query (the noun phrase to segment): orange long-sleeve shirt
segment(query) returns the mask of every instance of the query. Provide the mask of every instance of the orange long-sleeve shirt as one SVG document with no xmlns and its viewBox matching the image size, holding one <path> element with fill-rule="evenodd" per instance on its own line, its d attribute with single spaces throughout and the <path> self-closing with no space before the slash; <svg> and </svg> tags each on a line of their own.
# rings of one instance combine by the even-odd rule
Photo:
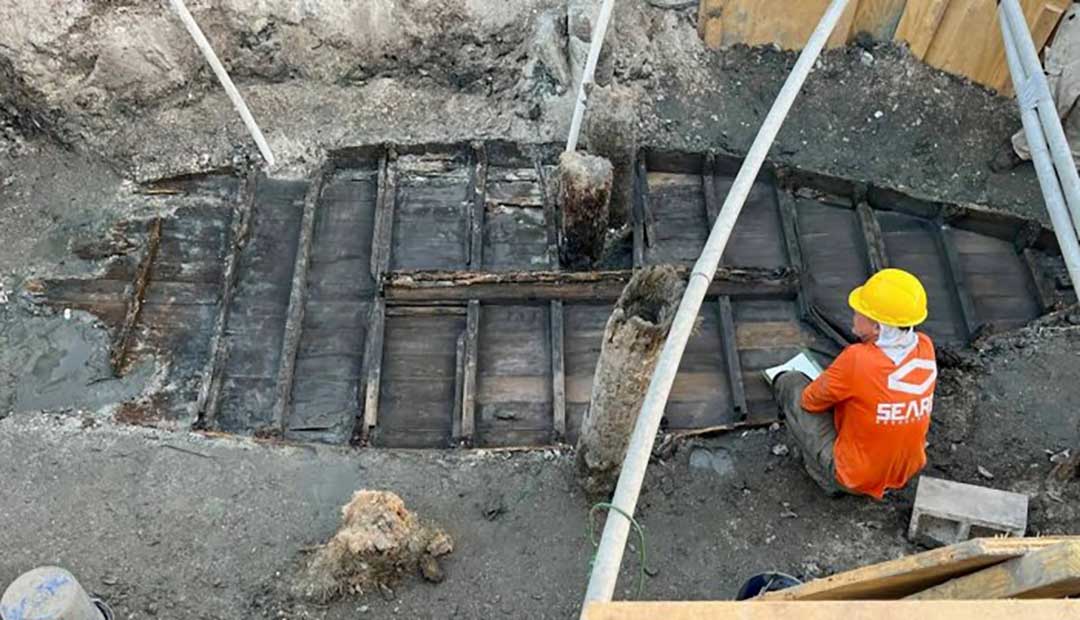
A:
<svg viewBox="0 0 1080 620">
<path fill-rule="evenodd" d="M 838 436 L 833 448 L 837 480 L 848 489 L 881 499 L 886 489 L 903 488 L 926 464 L 925 441 L 929 426 L 937 375 L 934 348 L 930 339 L 920 332 L 917 347 L 897 365 L 874 344 L 855 344 L 847 347 L 823 373 L 804 390 L 801 404 L 807 412 L 822 413 L 832 409 Z"/>
</svg>

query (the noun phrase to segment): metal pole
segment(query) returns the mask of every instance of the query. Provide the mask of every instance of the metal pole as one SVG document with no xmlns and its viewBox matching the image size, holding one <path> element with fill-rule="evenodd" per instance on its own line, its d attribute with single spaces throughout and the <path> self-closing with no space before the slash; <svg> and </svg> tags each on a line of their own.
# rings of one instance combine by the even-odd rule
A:
<svg viewBox="0 0 1080 620">
<path fill-rule="evenodd" d="M 848 0 L 833 0 L 803 50 L 762 125 L 727 196 L 702 253 L 695 265 L 663 349 L 635 426 L 612 501 L 613 505 L 628 515 L 633 515 L 661 418 L 683 353 L 702 303 L 741 210 L 772 144 L 806 78 L 848 4 Z M 608 515 L 585 597 L 585 604 L 595 601 L 610 601 L 614 591 L 630 524 L 618 511 L 611 511 Z"/>
<path fill-rule="evenodd" d="M 1019 82 L 1014 81 L 1018 102 L 1024 107 L 1037 107 L 1043 133 L 1049 146 L 1049 152 L 1057 172 L 1074 227 L 1080 233 L 1080 177 L 1053 98 L 1028 26 L 1017 0 L 1002 0 L 999 11 L 1004 14 L 1001 25 L 1004 36 L 1011 38 L 1014 49 L 1018 54 L 1023 73 L 1013 78 L 1027 76 Z"/>
<path fill-rule="evenodd" d="M 1070 219 L 1059 178 L 1054 169 L 1044 133 L 1044 127 L 1034 106 L 1024 104 L 1020 100 L 1020 109 L 1023 126 L 1029 145 L 1033 162 L 1058 243 L 1075 291 L 1080 297 L 1080 242 L 1077 237 L 1077 230 Z M 1025 73 L 1015 41 L 1014 32 L 1008 23 L 1005 2 L 999 5 L 999 14 L 1007 60 L 1014 86 L 1019 100 L 1030 79 Z M 1039 67 L 1037 75 L 1043 75 Z"/>
<path fill-rule="evenodd" d="M 604 0 L 592 32 L 589 52 L 579 86 L 570 131 L 565 151 L 572 152 L 576 150 L 587 101 L 588 90 L 592 85 L 595 72 L 601 50 L 606 34 L 613 8 L 614 0 Z"/>
<path fill-rule="evenodd" d="M 170 0 L 173 7 L 177 13 L 222 85 L 259 149 L 268 166 L 274 166 L 275 159 L 261 131 L 246 104 L 208 41 L 188 10 L 183 0 Z"/>
</svg>

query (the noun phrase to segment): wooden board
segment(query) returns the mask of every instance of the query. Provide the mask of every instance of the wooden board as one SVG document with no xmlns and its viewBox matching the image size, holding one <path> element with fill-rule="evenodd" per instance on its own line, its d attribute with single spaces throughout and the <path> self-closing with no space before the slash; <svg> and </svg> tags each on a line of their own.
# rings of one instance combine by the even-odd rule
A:
<svg viewBox="0 0 1080 620">
<path fill-rule="evenodd" d="M 782 11 L 777 11 L 775 0 L 702 0 L 699 9 L 699 32 L 707 46 L 715 49 L 736 44 L 756 45 L 775 44 L 784 49 L 797 50 L 803 47 L 832 0 L 802 0 L 788 3 Z M 849 5 L 828 42 L 829 47 L 843 46 L 848 41 L 858 8 L 859 1 L 853 0 Z"/>
<path fill-rule="evenodd" d="M 887 41 L 893 39 L 898 25 L 909 0 L 860 0 L 851 30 L 853 36 L 865 31 L 876 40 Z"/>
<path fill-rule="evenodd" d="M 852 313 L 847 304 L 847 296 L 850 291 L 863 283 L 870 274 L 866 253 L 863 249 L 862 232 L 853 209 L 827 205 L 803 198 L 796 198 L 796 207 L 800 246 L 805 267 L 810 274 L 810 301 L 832 317 L 846 321 Z"/>
<path fill-rule="evenodd" d="M 491 167 L 487 171 L 486 210 L 484 221 L 484 237 L 483 266 L 487 271 L 541 270 L 558 268 L 549 250 L 549 225 L 544 193 L 536 167 L 522 168 Z"/>
<path fill-rule="evenodd" d="M 915 600 L 957 600 L 1019 598 L 1031 599 L 1046 598 L 1063 598 L 1080 594 L 1080 542 L 1063 542 L 1025 555 L 906 597 Z"/>
<path fill-rule="evenodd" d="M 471 207 L 470 182 L 472 170 L 467 161 L 456 159 L 408 156 L 398 160 L 397 193 L 394 215 L 390 265 L 392 269 L 463 269 L 468 266 L 470 226 L 467 215 Z"/>
<path fill-rule="evenodd" d="M 1016 620 L 1020 618 L 1038 618 L 1042 620 L 1070 620 L 1080 615 L 1080 601 L 1041 600 L 1037 601 L 868 601 L 799 603 L 769 602 L 633 602 L 589 603 L 582 616 L 583 620 L 706 620 L 832 620 L 840 618 L 847 620 L 910 620 L 915 617 L 924 620 Z"/>
<path fill-rule="evenodd" d="M 368 268 L 371 258 L 377 185 L 377 170 L 370 168 L 338 171 L 326 184 L 316 220 L 308 281 L 308 297 L 303 326 L 303 337 L 297 357 L 291 412 L 286 424 L 286 437 L 343 444 L 350 439 L 356 419 L 361 410 L 357 387 L 360 383 L 370 309 L 375 291 L 375 283 Z"/>
<path fill-rule="evenodd" d="M 220 430 L 242 432 L 271 428 L 274 393 L 280 357 L 304 198 L 307 188 L 307 182 L 266 179 L 259 183 L 253 208 L 251 237 L 240 256 L 239 277 L 225 334 L 228 353 L 225 365 L 217 425 Z"/>
<path fill-rule="evenodd" d="M 826 600 L 887 599 L 903 597 L 940 584 L 944 582 L 1058 543 L 1080 540 L 1078 537 L 1048 537 L 1044 538 L 1004 538 L 974 539 L 966 542 L 844 572 L 788 589 L 763 595 L 761 600 Z"/>
</svg>

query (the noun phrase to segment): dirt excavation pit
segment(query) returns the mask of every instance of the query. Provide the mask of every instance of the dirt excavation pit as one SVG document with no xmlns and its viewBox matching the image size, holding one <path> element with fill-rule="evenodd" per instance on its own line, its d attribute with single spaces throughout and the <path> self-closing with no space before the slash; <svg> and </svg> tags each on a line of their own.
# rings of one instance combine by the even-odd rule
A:
<svg viewBox="0 0 1080 620">
<path fill-rule="evenodd" d="M 589 408 L 604 397 L 636 410 L 640 389 L 650 376 L 641 362 L 599 366 L 613 310 L 628 283 L 648 272 L 665 274 L 656 294 L 626 300 L 621 320 L 663 330 L 747 150 L 796 56 L 770 47 L 708 50 L 697 35 L 697 5 L 683 2 L 619 2 L 579 149 L 602 169 L 572 197 L 558 170 L 596 4 L 586 0 L 292 3 L 227 0 L 189 4 L 256 117 L 278 161 L 269 169 L 179 21 L 157 1 L 12 1 L 0 3 L 0 364 L 0 498 L 0 588 L 36 565 L 59 562 L 126 618 L 568 618 L 578 613 L 592 555 L 587 520 L 596 500 L 580 483 L 578 442 L 589 434 Z M 750 574 L 776 569 L 808 580 L 919 550 L 905 538 L 914 487 L 876 501 L 822 498 L 784 446 L 782 421 L 760 371 L 806 349 L 834 356 L 849 338 L 846 294 L 882 262 L 918 273 L 932 300 L 926 330 L 939 346 L 941 374 L 929 438 L 927 475 L 1022 493 L 1030 498 L 1029 536 L 1080 532 L 1080 481 L 1068 475 L 1080 449 L 1080 318 L 1031 165 L 995 175 L 985 165 L 1020 124 L 1014 100 L 934 69 L 897 44 L 863 39 L 822 53 L 756 181 L 705 300 L 675 381 L 635 517 L 645 530 L 648 566 L 642 599 L 728 599 Z M 637 553 L 627 552 L 615 598 L 637 597 Z M 646 362 L 658 352 L 658 337 L 618 340 Z M 608 490 L 619 459 L 609 457 L 602 487 Z"/>
</svg>

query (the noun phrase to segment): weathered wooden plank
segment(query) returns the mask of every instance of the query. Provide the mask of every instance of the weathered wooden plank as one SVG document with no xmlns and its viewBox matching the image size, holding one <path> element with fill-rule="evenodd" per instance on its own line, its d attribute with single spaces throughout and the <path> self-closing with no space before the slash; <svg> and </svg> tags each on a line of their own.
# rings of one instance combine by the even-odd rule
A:
<svg viewBox="0 0 1080 620">
<path fill-rule="evenodd" d="M 467 442 L 471 441 L 475 432 L 476 393 L 479 340 L 480 302 L 477 300 L 470 300 L 467 310 L 467 316 L 465 336 L 465 351 L 462 399 L 461 438 Z"/>
<path fill-rule="evenodd" d="M 956 249 L 950 238 L 950 229 L 948 225 L 939 221 L 935 227 L 936 231 L 935 238 L 946 266 L 946 279 L 957 301 L 966 333 L 965 338 L 969 340 L 977 334 L 981 326 L 975 310 L 975 304 L 971 292 L 968 288 Z"/>
<path fill-rule="evenodd" d="M 648 250 L 657 243 L 654 214 L 651 206 L 646 157 L 639 157 L 637 164 L 637 176 L 639 180 L 638 195 L 639 206 L 643 232 L 642 257 L 642 264 L 644 264 L 644 257 Z"/>
<path fill-rule="evenodd" d="M 859 224 L 871 272 L 875 273 L 889 266 L 886 250 L 881 228 L 873 209 L 865 202 L 860 202 L 856 207 L 855 211 Z"/>
<path fill-rule="evenodd" d="M 484 144 L 478 142 L 473 145 L 475 163 L 470 181 L 471 199 L 469 214 L 470 236 L 469 265 L 475 271 L 483 268 L 484 225 L 486 206 L 487 166 L 488 168 L 487 156 Z"/>
<path fill-rule="evenodd" d="M 810 288 L 809 273 L 807 273 L 801 248 L 795 199 L 791 193 L 783 189 L 777 189 L 776 194 L 779 207 L 785 247 L 787 252 L 789 264 L 799 273 L 799 280 L 797 300 L 800 316 L 804 317 L 808 315 Z"/>
<path fill-rule="evenodd" d="M 890 599 L 903 597 L 993 565 L 1060 543 L 1080 540 L 1074 536 L 1033 538 L 982 538 L 855 569 L 812 581 L 792 588 L 763 595 L 759 600 L 821 601 L 826 600 Z"/>
<path fill-rule="evenodd" d="M 367 341 L 365 349 L 362 374 L 363 378 L 360 388 L 363 398 L 363 427 L 361 432 L 365 440 L 378 421 L 378 415 L 382 370 L 386 309 L 385 299 L 377 297 L 372 307 Z"/>
<path fill-rule="evenodd" d="M 275 402 L 273 410 L 272 424 L 279 434 L 283 434 L 291 404 L 291 399 L 296 363 L 296 355 L 299 348 L 308 291 L 308 280 L 317 209 L 324 185 L 331 171 L 330 164 L 324 164 L 317 173 L 308 188 L 305 196 L 298 240 L 298 246 L 291 280 L 289 302 L 287 311 L 275 393 Z"/>
<path fill-rule="evenodd" d="M 779 602 L 631 602 L 588 603 L 584 611 L 583 620 L 652 620 L 660 617 L 666 620 L 773 620 L 780 618 L 787 620 L 896 620 L 910 618 L 925 620 L 1015 620 L 1019 618 L 1038 618 L 1046 620 L 1068 620 L 1080 614 L 1080 601 L 1062 600 L 1047 600 L 1029 601 L 1010 600 L 1006 601 L 867 601 Z"/>
<path fill-rule="evenodd" d="M 211 428 L 217 414 L 225 365 L 224 358 L 228 354 L 225 339 L 225 331 L 228 325 L 232 302 L 238 279 L 238 266 L 241 252 L 250 234 L 251 216 L 256 193 L 259 173 L 250 173 L 243 184 L 238 205 L 233 216 L 234 222 L 230 234 L 222 281 L 222 292 L 210 347 L 210 352 L 201 379 L 196 405 L 196 413 L 199 427 Z"/>
<path fill-rule="evenodd" d="M 892 41 L 900 19 L 908 0 L 860 0 L 852 29 L 853 34 L 864 32 L 868 33 L 875 39 L 881 41 Z"/>
<path fill-rule="evenodd" d="M 453 409 L 452 414 L 451 437 L 456 441 L 462 437 L 462 419 L 464 386 L 466 335 L 464 331 L 459 334 L 456 342 L 455 355 L 455 367 Z"/>
<path fill-rule="evenodd" d="M 148 224 L 147 246 L 137 268 L 126 310 L 125 317 L 117 336 L 113 341 L 110 356 L 111 367 L 114 375 L 120 376 L 125 368 L 127 360 L 127 354 L 131 344 L 131 338 L 142 308 L 147 288 L 150 283 L 152 269 L 158 252 L 162 234 L 162 218 L 153 218 Z"/>
<path fill-rule="evenodd" d="M 1030 275 L 1030 290 L 1039 304 L 1040 312 L 1045 313 L 1056 307 L 1058 300 L 1053 283 L 1046 275 L 1039 264 L 1036 251 L 1030 248 L 1025 248 L 1021 254 L 1025 267 Z"/>
<path fill-rule="evenodd" d="M 711 230 L 719 216 L 721 206 L 717 200 L 716 189 L 716 158 L 714 153 L 707 153 L 704 168 L 702 174 L 702 188 L 704 195 L 704 204 L 708 225 L 708 229 Z"/>
<path fill-rule="evenodd" d="M 718 299 L 717 304 L 722 347 L 731 390 L 734 412 L 739 419 L 745 418 L 748 412 L 745 389 L 743 381 L 742 370 L 737 345 L 737 338 L 732 306 L 730 297 L 723 296 Z"/>
<path fill-rule="evenodd" d="M 391 256 L 394 214 L 397 196 L 396 165 L 390 160 L 389 155 L 384 155 L 380 160 L 379 166 L 375 221 L 371 253 L 371 276 L 378 283 L 383 274 L 388 271 Z"/>
<path fill-rule="evenodd" d="M 398 302 L 428 301 L 497 300 L 598 300 L 617 299 L 633 274 L 630 270 L 618 271 L 582 272 L 567 273 L 546 271 L 485 273 L 454 271 L 425 271 L 391 272 L 385 279 L 385 293 L 388 300 Z M 725 295 L 737 298 L 748 297 L 793 297 L 796 293 L 799 274 L 794 269 L 745 269 L 720 267 L 709 290 L 709 295 Z M 679 270 L 685 278 L 690 271 L 687 267 Z"/>
<path fill-rule="evenodd" d="M 958 578 L 904 598 L 911 600 L 976 600 L 1013 598 L 1036 599 L 1064 598 L 1080 594 L 1080 542 L 1062 542 L 963 577 Z"/>
<path fill-rule="evenodd" d="M 644 161 L 639 161 L 635 168 L 633 206 L 632 216 L 633 268 L 639 268 L 644 265 L 645 255 L 645 203 L 647 199 L 648 187 L 647 178 L 643 173 L 645 166 Z M 638 154 L 639 160 L 644 160 L 643 156 Z"/>
<path fill-rule="evenodd" d="M 922 0 L 914 2 L 908 2 L 905 10 L 896 29 L 895 40 L 907 42 L 913 55 L 921 60 L 925 57 L 935 36 L 951 0 Z"/>
<path fill-rule="evenodd" d="M 565 373 L 564 344 L 564 315 L 563 300 L 551 300 L 550 305 L 552 384 L 553 396 L 552 402 L 553 420 L 553 425 L 556 441 L 563 441 L 566 437 L 566 396 Z"/>
</svg>

